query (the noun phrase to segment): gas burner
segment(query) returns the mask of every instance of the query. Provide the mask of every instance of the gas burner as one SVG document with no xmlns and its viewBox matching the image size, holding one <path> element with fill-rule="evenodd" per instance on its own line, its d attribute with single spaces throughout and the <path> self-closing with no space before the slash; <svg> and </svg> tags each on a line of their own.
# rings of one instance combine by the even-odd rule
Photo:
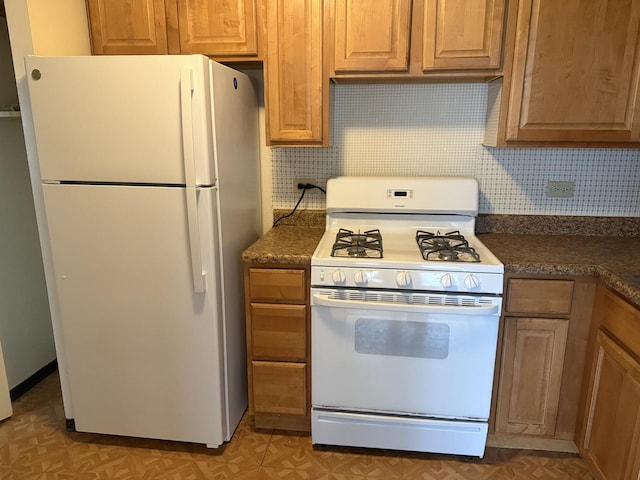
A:
<svg viewBox="0 0 640 480">
<path fill-rule="evenodd" d="M 463 235 L 458 231 L 452 231 L 441 235 L 439 231 L 435 233 L 418 230 L 416 234 L 416 241 L 424 260 L 444 261 L 455 262 L 480 262 L 480 255 L 469 244 Z"/>
<path fill-rule="evenodd" d="M 382 239 L 380 231 L 378 229 L 366 231 L 363 233 L 355 233 L 350 230 L 341 228 L 336 235 L 336 239 L 333 245 L 331 255 L 332 257 L 375 258 L 383 258 Z"/>
</svg>

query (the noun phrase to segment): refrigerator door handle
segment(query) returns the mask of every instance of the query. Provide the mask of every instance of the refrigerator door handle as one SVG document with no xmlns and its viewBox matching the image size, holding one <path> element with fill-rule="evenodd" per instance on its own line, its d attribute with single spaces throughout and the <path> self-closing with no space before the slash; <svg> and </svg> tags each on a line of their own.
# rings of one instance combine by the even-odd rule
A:
<svg viewBox="0 0 640 480">
<path fill-rule="evenodd" d="M 202 254 L 200 244 L 200 232 L 197 208 L 197 193 L 195 173 L 195 165 L 193 137 L 192 103 L 193 83 L 192 69 L 184 68 L 181 72 L 180 88 L 181 92 L 181 111 L 183 150 L 183 157 L 185 176 L 185 186 L 188 230 L 194 291 L 199 294 L 206 291 L 205 275 L 203 271 Z"/>
</svg>

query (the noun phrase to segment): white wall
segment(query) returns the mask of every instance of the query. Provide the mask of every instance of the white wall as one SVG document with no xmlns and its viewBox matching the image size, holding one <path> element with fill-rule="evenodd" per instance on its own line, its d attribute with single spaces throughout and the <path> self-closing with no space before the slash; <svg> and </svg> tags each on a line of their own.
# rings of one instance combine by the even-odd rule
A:
<svg viewBox="0 0 640 480">
<path fill-rule="evenodd" d="M 11 57 L 11 53 L 6 18 L 0 16 L 0 104 L 0 110 L 9 105 L 17 103 L 18 97 Z"/>
<path fill-rule="evenodd" d="M 334 105 L 332 129 L 332 146 L 328 148 L 280 148 L 271 150 L 273 177 L 273 208 L 292 208 L 299 197 L 291 191 L 294 178 L 314 178 L 323 186 L 328 178 L 339 175 L 409 176 L 416 175 L 470 175 L 477 178 L 481 187 L 480 209 L 482 213 L 512 214 L 618 216 L 640 216 L 640 149 L 516 148 L 489 148 L 482 145 L 486 111 L 487 85 L 483 83 L 388 85 L 362 85 L 334 84 Z M 575 193 L 574 198 L 546 198 L 546 184 L 548 180 L 574 181 Z M 315 190 L 305 194 L 302 208 L 324 208 L 324 196 Z"/>
<path fill-rule="evenodd" d="M 0 231 L 0 336 L 3 346 L 9 388 L 13 388 L 44 366 L 55 359 L 55 352 L 39 241 L 22 126 L 20 119 L 0 118 Z M 19 103 L 12 63 L 6 19 L 0 16 L 0 107 Z"/>
<path fill-rule="evenodd" d="M 38 225 L 45 226 L 43 203 L 37 157 L 34 143 L 31 110 L 29 101 L 23 57 L 30 54 L 45 55 L 77 55 L 90 54 L 89 38 L 84 0 L 5 0 L 5 5 L 17 88 L 22 114 L 22 119 L 29 173 L 32 180 L 31 188 Z M 31 343 L 24 348 L 29 362 L 35 363 L 33 372 L 50 362 L 54 357 L 53 339 L 51 337 L 51 324 L 56 325 L 57 319 L 57 306 L 54 301 L 54 296 L 49 292 L 51 319 L 42 320 L 21 326 L 20 334 L 22 342 Z M 47 237 L 40 231 L 40 239 L 44 264 L 50 265 L 50 256 Z M 61 377 L 64 398 L 66 387 L 66 378 Z M 49 280 L 51 269 L 47 268 L 44 273 Z M 8 342 L 3 338 L 6 358 Z M 58 354 L 58 361 L 63 363 L 65 359 Z M 22 161 L 20 166 L 23 170 L 26 166 Z M 53 285 L 52 281 L 47 281 L 47 285 Z M 59 342 L 60 338 L 55 338 L 55 342 Z M 21 362 L 28 362 L 22 357 Z M 12 337 L 11 342 L 18 341 Z"/>
</svg>

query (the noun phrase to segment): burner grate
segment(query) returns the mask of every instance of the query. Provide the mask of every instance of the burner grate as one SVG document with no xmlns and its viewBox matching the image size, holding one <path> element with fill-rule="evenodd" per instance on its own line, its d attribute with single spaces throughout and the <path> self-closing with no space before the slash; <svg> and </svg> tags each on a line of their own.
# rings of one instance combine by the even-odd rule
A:
<svg viewBox="0 0 640 480">
<path fill-rule="evenodd" d="M 332 247 L 331 257 L 337 257 L 370 258 L 383 258 L 382 237 L 380 231 L 377 229 L 365 231 L 364 233 L 356 233 L 350 230 L 341 228 L 336 235 L 336 239 Z"/>
<path fill-rule="evenodd" d="M 416 241 L 424 260 L 437 261 L 460 262 L 480 262 L 480 256 L 459 231 L 454 231 L 443 234 L 418 230 L 416 234 Z"/>
</svg>

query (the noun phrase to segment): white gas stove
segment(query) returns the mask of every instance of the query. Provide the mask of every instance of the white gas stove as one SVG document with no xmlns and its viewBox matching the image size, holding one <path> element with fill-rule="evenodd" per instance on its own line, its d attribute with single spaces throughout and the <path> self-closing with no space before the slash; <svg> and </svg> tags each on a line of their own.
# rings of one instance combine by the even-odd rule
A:
<svg viewBox="0 0 640 480">
<path fill-rule="evenodd" d="M 478 183 L 469 177 L 340 177 L 327 182 L 327 228 L 311 260 L 312 350 L 312 442 L 317 443 L 483 456 L 486 439 L 503 283 L 503 265 L 475 236 L 475 221 L 478 211 Z"/>
<path fill-rule="evenodd" d="M 380 288 L 502 294 L 503 264 L 475 237 L 475 218 L 478 212 L 478 186 L 475 179 L 454 177 L 378 178 L 343 177 L 329 180 L 327 188 L 327 216 L 326 231 L 312 257 L 312 286 L 330 286 Z"/>
</svg>

